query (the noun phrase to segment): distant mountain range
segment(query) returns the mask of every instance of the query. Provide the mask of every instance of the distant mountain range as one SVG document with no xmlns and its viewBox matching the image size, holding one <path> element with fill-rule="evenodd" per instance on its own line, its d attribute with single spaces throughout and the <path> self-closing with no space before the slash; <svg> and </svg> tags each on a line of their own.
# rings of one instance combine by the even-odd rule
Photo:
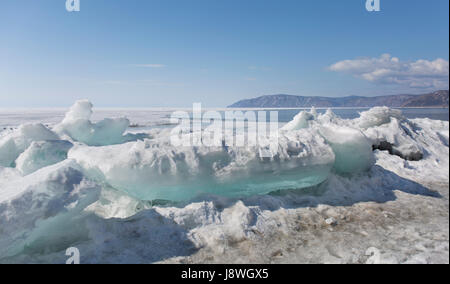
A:
<svg viewBox="0 0 450 284">
<path fill-rule="evenodd" d="M 419 95 L 410 95 L 406 94 L 382 96 L 370 97 L 357 96 L 339 97 L 318 97 L 298 96 L 282 94 L 262 96 L 257 98 L 242 100 L 227 107 L 232 108 L 279 108 L 302 107 L 372 107 L 377 106 L 400 107 L 449 107 L 449 90 L 441 90 L 436 92 Z"/>
</svg>

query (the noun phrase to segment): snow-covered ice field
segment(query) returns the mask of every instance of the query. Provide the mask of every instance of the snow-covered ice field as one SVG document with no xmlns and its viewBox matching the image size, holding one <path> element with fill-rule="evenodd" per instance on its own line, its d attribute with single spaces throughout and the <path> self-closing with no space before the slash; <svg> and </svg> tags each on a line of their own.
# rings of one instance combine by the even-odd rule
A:
<svg viewBox="0 0 450 284">
<path fill-rule="evenodd" d="M 380 107 L 365 110 L 356 118 L 344 119 L 331 111 L 302 110 L 290 122 L 280 123 L 278 152 L 272 159 L 259 158 L 259 147 L 176 147 L 170 144 L 170 110 L 104 110 L 92 112 L 92 105 L 86 101 L 79 101 L 69 111 L 58 109 L 27 112 L 1 110 L 0 118 L 0 263 L 64 263 L 67 258 L 64 251 L 71 246 L 79 249 L 82 263 L 390 263 L 449 263 L 449 122 L 422 118 L 409 119 L 399 110 Z M 196 133 L 185 134 L 188 140 Z"/>
</svg>

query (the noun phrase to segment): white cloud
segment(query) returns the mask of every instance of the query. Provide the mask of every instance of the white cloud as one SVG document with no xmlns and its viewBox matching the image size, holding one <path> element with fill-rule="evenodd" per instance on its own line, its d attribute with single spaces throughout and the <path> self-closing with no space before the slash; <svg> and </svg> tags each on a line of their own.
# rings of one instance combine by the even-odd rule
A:
<svg viewBox="0 0 450 284">
<path fill-rule="evenodd" d="M 401 62 L 398 57 L 392 57 L 388 54 L 384 54 L 377 58 L 364 58 L 340 61 L 328 67 L 332 71 L 349 73 L 359 78 L 372 82 L 382 84 L 393 84 L 405 86 L 412 88 L 422 88 L 447 89 L 449 85 L 449 62 L 440 58 L 431 61 L 420 59 L 416 61 Z"/>
<path fill-rule="evenodd" d="M 151 68 L 162 68 L 167 66 L 163 64 L 133 64 L 132 66 L 138 67 Z"/>
</svg>

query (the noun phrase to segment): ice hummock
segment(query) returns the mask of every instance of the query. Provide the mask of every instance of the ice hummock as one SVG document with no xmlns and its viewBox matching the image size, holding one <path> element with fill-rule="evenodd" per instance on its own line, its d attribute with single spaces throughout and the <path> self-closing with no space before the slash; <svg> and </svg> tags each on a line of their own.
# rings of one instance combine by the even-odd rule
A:
<svg viewBox="0 0 450 284">
<path fill-rule="evenodd" d="M 389 145 L 390 154 L 396 154 L 403 158 L 422 156 L 425 151 L 415 140 L 416 126 L 402 116 L 400 111 L 387 108 L 374 108 L 362 113 L 359 119 L 349 120 L 340 119 L 331 110 L 319 115 L 314 108 L 309 111 L 303 110 L 278 131 L 279 140 L 277 153 L 270 159 L 259 157 L 262 150 L 260 146 L 244 147 L 209 147 L 205 146 L 177 147 L 173 145 L 167 132 L 161 132 L 153 137 L 147 134 L 132 134 L 126 133 L 129 122 L 127 118 L 104 119 L 96 123 L 90 121 L 93 105 L 87 100 L 76 101 L 66 114 L 62 122 L 50 129 L 40 124 L 23 126 L 0 141 L 0 161 L 3 166 L 16 168 L 23 176 L 67 158 L 76 161 L 85 176 L 99 183 L 105 183 L 134 197 L 143 200 L 166 199 L 176 201 L 189 199 L 201 194 L 215 194 L 227 196 L 245 196 L 268 193 L 275 190 L 311 187 L 325 181 L 333 171 L 338 174 L 356 174 L 369 170 L 375 163 L 373 149 L 383 149 L 383 145 Z M 198 133 L 183 134 L 183 139 L 189 140 Z"/>
<path fill-rule="evenodd" d="M 371 141 L 374 147 L 381 150 L 386 150 L 393 154 L 408 160 L 420 160 L 423 156 L 426 150 L 419 144 L 417 140 L 420 130 L 415 123 L 403 117 L 400 110 L 390 109 L 386 107 L 376 107 L 361 113 L 360 118 L 355 119 L 355 125 L 359 126 L 365 134 Z"/>
<path fill-rule="evenodd" d="M 17 158 L 16 163 L 16 167 L 22 174 L 27 175 L 32 173 L 44 167 L 55 164 L 64 160 L 67 159 L 67 154 L 69 150 L 73 145 L 71 142 L 63 140 L 53 140 L 49 141 L 33 141 L 29 147 Z"/>
<path fill-rule="evenodd" d="M 327 124 L 320 127 L 320 133 L 331 147 L 335 155 L 334 169 L 339 173 L 345 173 L 349 174 L 367 171 L 376 163 L 373 155 L 371 142 L 360 130 L 348 127 L 339 126 L 331 124 Z"/>
<path fill-rule="evenodd" d="M 332 150 L 335 156 L 334 169 L 337 173 L 348 174 L 363 172 L 368 170 L 374 165 L 375 161 L 373 155 L 371 142 L 359 128 L 350 124 L 346 125 L 334 115 L 329 108 L 325 113 L 319 115 L 313 107 L 310 112 L 304 110 L 299 112 L 291 121 L 281 128 L 281 132 L 290 132 L 297 131 L 301 129 L 310 129 L 307 131 L 316 131 L 316 135 L 323 137 L 328 145 Z"/>
<path fill-rule="evenodd" d="M 308 131 L 300 131 L 281 136 L 277 154 L 269 159 L 261 158 L 259 154 L 259 147 L 240 148 L 236 147 L 178 147 L 172 146 L 168 137 L 150 140 L 134 142 L 113 146 L 99 147 L 77 146 L 69 151 L 68 157 L 74 160 L 82 166 L 86 175 L 97 181 L 105 181 L 112 186 L 125 191 L 134 197 L 145 200 L 164 199 L 177 201 L 190 199 L 200 194 L 216 194 L 226 196 L 246 196 L 256 194 L 264 194 L 276 190 L 309 187 L 323 182 L 329 175 L 334 162 L 334 154 L 323 138 Z"/>
<path fill-rule="evenodd" d="M 292 120 L 282 127 L 282 130 L 290 131 L 302 129 L 307 128 L 310 126 L 309 122 L 315 119 L 316 113 L 314 109 L 309 112 L 305 110 L 299 112 Z"/>
<path fill-rule="evenodd" d="M 76 141 L 92 146 L 99 146 L 119 144 L 129 141 L 137 140 L 139 136 L 131 134 L 124 135 L 131 122 L 126 118 L 106 118 L 96 123 L 90 121 L 93 106 L 88 100 L 79 100 L 70 109 L 61 123 L 55 126 L 55 132 L 62 136 L 67 136 Z"/>
<path fill-rule="evenodd" d="M 317 206 L 320 214 L 326 215 L 319 204 L 348 205 L 357 202 L 371 201 L 382 202 L 395 200 L 394 190 L 433 195 L 411 181 L 448 183 L 448 165 L 449 123 L 422 119 L 407 120 L 399 111 L 386 108 L 374 108 L 364 112 L 356 119 L 341 119 L 328 109 L 324 115 L 313 111 L 303 111 L 290 123 L 279 131 L 280 142 L 277 155 L 270 159 L 260 157 L 258 147 L 172 147 L 168 131 L 153 131 L 138 135 L 127 134 L 126 119 L 108 119 L 95 123 L 91 122 L 92 106 L 88 101 L 80 101 L 74 105 L 60 124 L 50 128 L 40 124 L 26 124 L 16 130 L 3 132 L 0 138 L 0 262 L 61 262 L 65 260 L 65 248 L 75 245 L 82 250 L 85 262 L 152 262 L 192 253 L 192 248 L 199 249 L 204 247 L 217 257 L 222 255 L 228 243 L 250 242 L 264 236 L 279 233 L 276 238 L 286 238 L 299 223 L 295 212 L 305 212 L 297 207 Z M 182 202 L 159 207 L 156 199 L 165 199 Z M 264 194 L 286 188 L 286 197 Z M 387 143 L 392 147 L 390 151 L 381 149 Z M 363 204 L 359 204 L 360 213 L 365 213 Z M 411 159 L 420 152 L 420 159 Z M 294 215 L 294 223 L 287 222 Z"/>
<path fill-rule="evenodd" d="M 32 142 L 37 141 L 59 140 L 59 136 L 45 126 L 41 124 L 23 124 L 19 128 L 8 135 L 4 136 L 0 139 L 0 166 L 7 167 L 15 167 L 15 161 L 19 156 L 23 152 L 30 146 Z"/>
<path fill-rule="evenodd" d="M 33 247 L 33 250 L 38 250 L 46 251 L 46 246 L 58 246 L 58 242 L 62 242 L 61 247 L 66 249 L 67 245 L 63 239 L 57 239 L 62 235 L 64 230 L 73 230 L 74 221 L 87 206 L 97 200 L 100 190 L 99 186 L 86 181 L 77 164 L 69 159 L 60 163 L 42 169 L 24 177 L 11 175 L 1 184 L 0 197 L 0 218 L 1 222 L 0 235 L 0 258 L 13 256 L 23 252 L 29 247 Z"/>
</svg>

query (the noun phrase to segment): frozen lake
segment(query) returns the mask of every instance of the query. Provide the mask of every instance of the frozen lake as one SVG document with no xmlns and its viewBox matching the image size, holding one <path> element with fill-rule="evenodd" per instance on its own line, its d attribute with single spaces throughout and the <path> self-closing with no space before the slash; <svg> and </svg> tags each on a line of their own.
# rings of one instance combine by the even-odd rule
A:
<svg viewBox="0 0 450 284">
<path fill-rule="evenodd" d="M 137 124 L 142 127 L 167 126 L 169 123 L 170 116 L 174 111 L 181 110 L 192 112 L 192 109 L 187 108 L 183 109 L 154 108 L 142 109 L 116 109 L 96 108 L 93 113 L 92 120 L 97 121 L 107 117 L 126 117 L 130 120 L 132 124 Z M 11 127 L 15 127 L 24 123 L 40 123 L 52 125 L 58 123 L 62 120 L 67 109 L 63 108 L 53 109 L 0 109 L 0 128 Z M 403 114 L 407 119 L 422 118 L 429 118 L 435 120 L 449 121 L 449 108 L 400 108 Z M 291 121 L 294 116 L 303 109 L 251 109 L 254 110 L 278 111 L 278 119 L 281 124 Z M 369 108 L 332 108 L 333 112 L 340 117 L 346 119 L 353 119 L 359 117 L 359 113 Z M 203 111 L 216 110 L 223 114 L 226 110 L 235 110 L 237 109 L 212 108 L 210 109 L 203 109 Z M 317 113 L 325 113 L 326 108 L 317 109 Z M 238 109 L 244 111 L 247 109 Z"/>
<path fill-rule="evenodd" d="M 40 110 L 0 110 L 0 188 L 0 263 L 64 263 L 68 246 L 79 248 L 83 263 L 221 263 L 228 262 L 271 263 L 448 263 L 448 214 L 449 132 L 448 109 L 402 109 L 403 114 L 390 108 L 314 110 L 279 109 L 278 141 L 272 157 L 261 155 L 264 146 L 255 145 L 247 147 L 221 144 L 210 148 L 211 137 L 202 135 L 202 145 L 174 145 L 169 117 L 176 109 L 95 109 L 91 117 L 92 105 L 87 101 L 78 101 L 68 112 L 64 109 Z M 200 133 L 193 131 L 180 136 L 186 141 L 194 141 Z M 370 251 L 379 253 L 376 260 L 370 257 Z M 228 109 L 213 109 L 222 113 Z M 134 126 L 126 131 L 130 121 Z"/>
</svg>

